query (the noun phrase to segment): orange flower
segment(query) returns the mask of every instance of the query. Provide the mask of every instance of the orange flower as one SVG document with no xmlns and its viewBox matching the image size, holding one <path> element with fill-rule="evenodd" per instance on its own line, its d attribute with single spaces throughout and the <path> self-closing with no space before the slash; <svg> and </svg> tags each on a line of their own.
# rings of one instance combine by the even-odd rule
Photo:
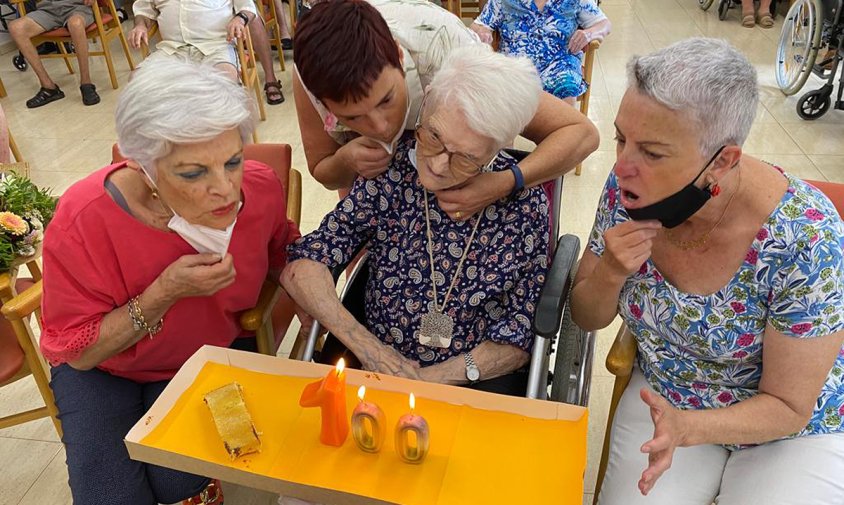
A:
<svg viewBox="0 0 844 505">
<path fill-rule="evenodd" d="M 29 230 L 29 225 L 19 216 L 10 212 L 0 212 L 0 229 L 1 229 L 14 235 L 25 235 Z"/>
</svg>

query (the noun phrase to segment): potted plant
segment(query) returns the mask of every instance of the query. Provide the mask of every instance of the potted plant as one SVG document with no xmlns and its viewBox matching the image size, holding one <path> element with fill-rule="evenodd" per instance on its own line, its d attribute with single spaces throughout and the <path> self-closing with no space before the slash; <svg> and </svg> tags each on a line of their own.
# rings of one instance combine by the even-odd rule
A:
<svg viewBox="0 0 844 505">
<path fill-rule="evenodd" d="M 7 271 L 13 267 L 29 261 L 38 255 L 46 226 L 53 217 L 58 199 L 51 195 L 49 189 L 39 188 L 26 177 L 12 172 L 0 173 L 0 272 Z"/>
</svg>

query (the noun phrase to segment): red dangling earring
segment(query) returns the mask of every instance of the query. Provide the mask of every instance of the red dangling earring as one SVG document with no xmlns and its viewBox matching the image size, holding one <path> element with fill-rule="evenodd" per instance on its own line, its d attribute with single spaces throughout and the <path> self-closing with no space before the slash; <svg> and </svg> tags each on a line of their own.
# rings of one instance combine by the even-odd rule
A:
<svg viewBox="0 0 844 505">
<path fill-rule="evenodd" d="M 716 183 L 710 189 L 710 193 L 712 197 L 716 197 L 721 193 L 721 189 L 719 185 Z"/>
</svg>

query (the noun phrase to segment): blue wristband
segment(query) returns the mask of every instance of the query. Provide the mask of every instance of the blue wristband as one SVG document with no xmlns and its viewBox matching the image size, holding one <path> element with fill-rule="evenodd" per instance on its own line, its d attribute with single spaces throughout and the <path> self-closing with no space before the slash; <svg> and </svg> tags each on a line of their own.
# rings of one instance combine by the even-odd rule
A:
<svg viewBox="0 0 844 505">
<path fill-rule="evenodd" d="M 518 165 L 514 163 L 509 167 L 513 174 L 515 178 L 515 185 L 510 195 L 511 198 L 524 189 L 524 178 L 521 170 Z"/>
</svg>

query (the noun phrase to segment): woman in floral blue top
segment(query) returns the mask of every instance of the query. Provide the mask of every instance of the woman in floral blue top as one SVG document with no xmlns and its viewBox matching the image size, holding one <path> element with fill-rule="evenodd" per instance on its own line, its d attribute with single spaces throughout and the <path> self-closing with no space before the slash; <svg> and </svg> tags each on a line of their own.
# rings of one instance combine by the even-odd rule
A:
<svg viewBox="0 0 844 505">
<path fill-rule="evenodd" d="M 844 225 L 831 202 L 812 186 L 741 152 L 758 104 L 756 73 L 750 63 L 726 42 L 710 39 L 690 39 L 628 63 L 629 85 L 616 117 L 617 161 L 604 188 L 591 237 L 575 282 L 571 309 L 576 323 L 587 329 L 604 328 L 619 314 L 638 344 L 638 363 L 613 420 L 608 469 L 599 498 L 601 505 L 630 504 L 844 504 L 844 254 Z"/>
<path fill-rule="evenodd" d="M 493 52 L 482 44 L 454 50 L 433 80 L 421 110 L 415 134 L 408 131 L 397 144 L 397 152 L 387 172 L 371 179 L 357 178 L 350 195 L 342 200 L 315 231 L 290 246 L 290 262 L 281 282 L 300 306 L 328 329 L 357 357 L 365 369 L 427 381 L 453 384 L 486 383 L 495 391 L 524 395 L 527 374 L 513 374 L 527 363 L 533 340 L 531 323 L 547 266 L 548 230 L 548 201 L 541 187 L 521 190 L 490 205 L 468 220 L 452 219 L 439 205 L 438 194 L 490 171 L 520 177 L 515 160 L 500 152 L 535 114 L 541 92 L 539 77 L 529 60 L 511 58 Z M 365 296 L 366 321 L 363 326 L 339 303 L 329 269 L 350 262 L 361 244 L 368 244 L 370 273 Z"/>
<path fill-rule="evenodd" d="M 481 13 L 471 27 L 484 42 L 491 43 L 493 32 L 498 31 L 500 39 L 499 49 L 506 54 L 530 57 L 538 69 L 545 91 L 572 104 L 576 98 L 586 91 L 587 85 L 582 76 L 582 53 L 592 40 L 602 40 L 611 30 L 610 22 L 594 0 L 489 0 Z"/>
</svg>

